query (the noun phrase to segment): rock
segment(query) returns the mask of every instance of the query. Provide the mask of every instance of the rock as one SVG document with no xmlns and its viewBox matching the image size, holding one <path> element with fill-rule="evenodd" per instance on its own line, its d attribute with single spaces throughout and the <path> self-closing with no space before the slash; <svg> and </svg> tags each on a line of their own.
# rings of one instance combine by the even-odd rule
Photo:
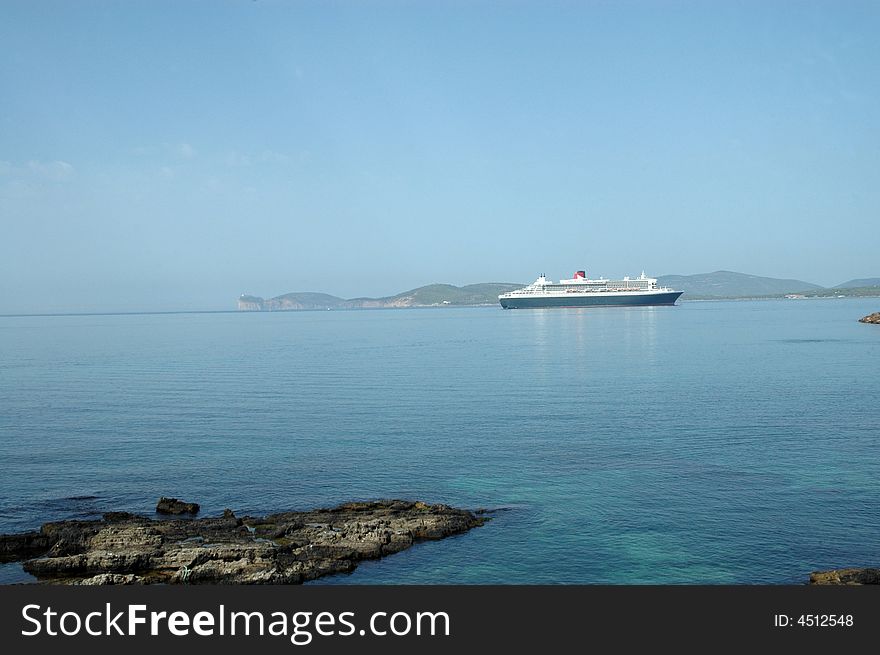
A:
<svg viewBox="0 0 880 655">
<path fill-rule="evenodd" d="M 157 504 L 156 512 L 160 514 L 178 515 L 183 514 L 197 514 L 200 509 L 200 505 L 196 503 L 187 503 L 175 498 L 161 497 Z"/>
<path fill-rule="evenodd" d="M 872 324 L 880 324 L 880 312 L 876 312 L 859 319 L 859 322 L 867 323 Z"/>
<path fill-rule="evenodd" d="M 116 585 L 130 585 L 138 583 L 137 577 L 130 574 L 125 575 L 111 574 L 100 574 L 89 578 L 86 578 L 72 584 L 87 586 Z"/>
<path fill-rule="evenodd" d="M 440 539 L 484 524 L 488 519 L 460 509 L 418 502 L 390 500 L 386 501 L 349 503 L 332 509 L 282 513 L 261 517 L 237 517 L 227 509 L 221 517 L 186 520 L 168 519 L 154 520 L 126 513 L 109 513 L 103 521 L 65 521 L 45 524 L 39 533 L 0 536 L 0 545 L 10 561 L 26 559 L 22 568 L 43 582 L 84 585 L 126 584 L 296 584 L 330 574 L 353 571 L 360 560 L 378 558 L 404 550 L 420 540 Z"/>
<path fill-rule="evenodd" d="M 49 547 L 49 538 L 44 534 L 37 532 L 27 532 L 27 533 L 8 535 L 0 535 L 0 562 L 20 561 L 20 560 L 35 556 L 47 551 Z"/>
<path fill-rule="evenodd" d="M 876 568 L 848 568 L 817 572 L 810 573 L 810 584 L 817 585 L 875 585 L 880 584 L 880 569 Z"/>
</svg>

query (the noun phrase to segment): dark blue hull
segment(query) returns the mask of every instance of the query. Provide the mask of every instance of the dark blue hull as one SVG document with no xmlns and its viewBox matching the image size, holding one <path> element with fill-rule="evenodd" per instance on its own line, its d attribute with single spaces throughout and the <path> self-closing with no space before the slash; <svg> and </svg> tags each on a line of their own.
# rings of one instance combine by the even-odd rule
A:
<svg viewBox="0 0 880 655">
<path fill-rule="evenodd" d="M 511 309 L 561 307 L 627 306 L 666 306 L 673 305 L 683 292 L 673 291 L 667 293 L 649 294 L 617 295 L 599 293 L 591 294 L 573 294 L 569 297 L 519 297 L 498 299 L 503 309 Z"/>
</svg>

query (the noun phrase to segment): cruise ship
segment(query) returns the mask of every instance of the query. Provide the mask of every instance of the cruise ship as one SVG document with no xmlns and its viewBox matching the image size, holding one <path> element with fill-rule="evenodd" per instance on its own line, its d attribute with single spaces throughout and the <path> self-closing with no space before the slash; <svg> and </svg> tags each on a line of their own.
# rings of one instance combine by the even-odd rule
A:
<svg viewBox="0 0 880 655">
<path fill-rule="evenodd" d="M 556 284 L 542 275 L 533 283 L 523 288 L 499 295 L 499 301 L 503 309 L 562 307 L 629 306 L 674 305 L 683 292 L 657 286 L 657 279 L 646 277 L 644 272 L 637 278 L 625 277 L 621 280 L 609 280 L 602 278 L 594 280 L 587 278 L 585 271 L 577 271 L 572 279 L 562 279 Z"/>
</svg>

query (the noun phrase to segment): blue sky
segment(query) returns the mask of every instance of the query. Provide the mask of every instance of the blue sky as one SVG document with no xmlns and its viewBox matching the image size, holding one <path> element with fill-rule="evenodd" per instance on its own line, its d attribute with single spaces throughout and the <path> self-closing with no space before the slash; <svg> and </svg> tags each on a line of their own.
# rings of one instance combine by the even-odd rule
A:
<svg viewBox="0 0 880 655">
<path fill-rule="evenodd" d="M 0 301 L 5 312 L 232 308 L 239 292 L 267 296 L 310 289 L 343 296 L 384 295 L 431 282 L 530 281 L 541 271 L 558 278 L 583 267 L 592 275 L 693 273 L 724 269 L 830 284 L 880 274 L 880 39 L 880 4 L 873 2 L 319 2 L 299 1 L 133 2 L 0 2 Z"/>
</svg>

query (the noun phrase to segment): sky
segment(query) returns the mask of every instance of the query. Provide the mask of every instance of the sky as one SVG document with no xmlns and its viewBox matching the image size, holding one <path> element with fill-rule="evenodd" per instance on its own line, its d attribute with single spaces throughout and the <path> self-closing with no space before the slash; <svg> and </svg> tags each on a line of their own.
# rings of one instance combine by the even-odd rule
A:
<svg viewBox="0 0 880 655">
<path fill-rule="evenodd" d="M 104 1 L 3 0 L 0 14 L 0 313 L 233 309 L 239 293 L 269 297 L 291 291 L 318 291 L 346 297 L 389 295 L 428 283 L 531 282 L 540 272 L 557 279 L 583 268 L 591 276 L 690 274 L 724 269 L 831 285 L 853 278 L 880 276 L 880 2 L 495 1 Z"/>
</svg>

